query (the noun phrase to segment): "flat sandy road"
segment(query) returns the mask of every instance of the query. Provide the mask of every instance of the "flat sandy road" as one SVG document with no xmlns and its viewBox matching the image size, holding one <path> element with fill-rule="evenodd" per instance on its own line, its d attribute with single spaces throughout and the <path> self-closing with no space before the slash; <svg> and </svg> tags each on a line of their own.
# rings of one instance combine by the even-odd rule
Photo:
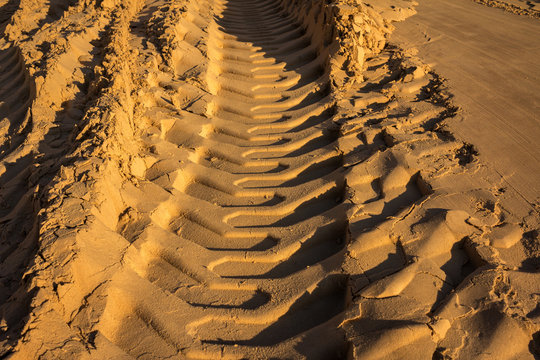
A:
<svg viewBox="0 0 540 360">
<path fill-rule="evenodd" d="M 540 37 L 540 21 L 530 17 L 516 15 L 497 9 L 477 4 L 468 0 L 419 0 L 417 14 L 404 22 L 398 24 L 391 40 L 406 48 L 416 47 L 424 61 L 434 65 L 435 70 L 448 79 L 456 100 L 463 110 L 462 116 L 448 122 L 453 133 L 476 146 L 483 161 L 489 164 L 499 173 L 531 204 L 538 203 L 540 196 L 540 147 L 537 142 L 540 137 Z"/>
</svg>

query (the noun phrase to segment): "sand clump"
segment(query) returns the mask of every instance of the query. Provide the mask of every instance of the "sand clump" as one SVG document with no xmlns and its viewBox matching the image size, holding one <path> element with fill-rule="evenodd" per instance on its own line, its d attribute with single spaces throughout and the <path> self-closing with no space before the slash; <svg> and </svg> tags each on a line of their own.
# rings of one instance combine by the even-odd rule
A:
<svg viewBox="0 0 540 360">
<path fill-rule="evenodd" d="M 0 53 L 1 103 L 4 117 L 0 125 L 0 267 L 1 291 L 0 355 L 12 359 L 124 359 L 297 358 L 418 359 L 483 358 L 489 353 L 501 354 L 501 358 L 533 358 L 538 351 L 537 280 L 538 235 L 533 216 L 521 218 L 504 205 L 512 193 L 497 186 L 497 176 L 477 159 L 474 146 L 459 140 L 444 125 L 460 111 L 444 81 L 413 53 L 386 43 L 394 23 L 415 14 L 413 1 L 209 1 L 132 0 L 128 1 L 41 1 L 0 2 L 3 37 Z"/>
</svg>

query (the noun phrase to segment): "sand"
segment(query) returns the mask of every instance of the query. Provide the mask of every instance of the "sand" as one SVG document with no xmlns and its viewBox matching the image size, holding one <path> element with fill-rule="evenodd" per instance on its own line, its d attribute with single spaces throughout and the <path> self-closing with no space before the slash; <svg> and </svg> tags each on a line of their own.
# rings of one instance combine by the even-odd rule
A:
<svg viewBox="0 0 540 360">
<path fill-rule="evenodd" d="M 146 0 L 0 0 L 0 357 L 10 359 L 531 359 L 540 356 L 538 299 L 540 292 L 538 125 L 538 5 L 535 1 L 349 0 L 202 0 L 198 1 Z"/>
<path fill-rule="evenodd" d="M 466 0 L 459 0 L 451 3 L 443 1 L 420 1 L 417 15 L 406 22 L 398 24 L 391 40 L 406 48 L 413 47 L 419 50 L 418 55 L 434 67 L 441 76 L 447 78 L 456 102 L 462 109 L 462 114 L 448 123 L 450 131 L 476 147 L 484 163 L 500 174 L 509 187 L 514 188 L 532 207 L 540 205 L 540 186 L 538 179 L 540 172 L 540 147 L 536 146 L 536 139 L 540 138 L 539 98 L 536 94 L 540 91 L 540 49 L 537 41 L 540 37 L 540 22 L 533 18 L 511 15 L 497 9 L 483 7 Z"/>
</svg>

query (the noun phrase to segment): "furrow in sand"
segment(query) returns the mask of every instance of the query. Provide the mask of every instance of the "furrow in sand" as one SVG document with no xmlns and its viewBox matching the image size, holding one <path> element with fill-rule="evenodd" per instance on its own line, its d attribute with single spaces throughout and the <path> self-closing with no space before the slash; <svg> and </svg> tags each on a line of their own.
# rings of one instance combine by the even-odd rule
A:
<svg viewBox="0 0 540 360">
<path fill-rule="evenodd" d="M 27 261 L 35 256 L 40 238 L 39 200 L 67 160 L 67 153 L 73 144 L 74 136 L 82 124 L 83 115 L 93 94 L 89 90 L 94 79 L 94 70 L 100 59 L 99 43 L 94 41 L 101 36 L 106 19 L 86 18 L 79 16 L 76 21 L 87 25 L 85 29 L 73 34 L 59 36 L 58 43 L 65 41 L 65 47 L 58 47 L 56 53 L 47 60 L 47 69 L 36 76 L 35 67 L 28 59 L 24 43 L 0 41 L 0 152 L 0 237 L 0 271 L 3 283 L 0 299 L 5 306 L 1 312 L 11 314 L 7 325 L 13 337 L 20 329 L 17 324 L 22 324 L 23 313 L 19 305 L 11 305 L 28 301 L 29 294 L 17 295 Z M 64 23 L 69 24 L 72 19 L 65 18 Z M 13 300 L 18 295 L 20 300 Z"/>
<path fill-rule="evenodd" d="M 23 139 L 21 135 L 27 132 L 23 129 L 28 125 L 29 115 L 28 111 L 35 95 L 34 85 L 28 74 L 23 60 L 18 49 L 12 46 L 0 50 L 0 92 L 0 136 L 3 140 L 0 149 L 0 158 L 4 158 L 9 150 L 15 148 Z"/>
<path fill-rule="evenodd" d="M 340 154 L 337 150 L 337 131 L 331 119 L 334 113 L 325 56 L 309 41 L 311 36 L 273 1 L 253 2 L 235 0 L 216 4 L 218 16 L 208 27 L 208 85 L 212 97 L 205 117 L 184 113 L 162 123 L 159 138 L 181 161 L 161 161 L 146 172 L 147 178 L 167 194 L 152 213 L 149 225 L 138 236 L 127 262 L 131 270 L 116 277 L 125 276 L 110 294 L 101 331 L 127 353 L 139 355 L 125 336 L 130 323 L 140 329 L 143 337 L 193 358 L 232 357 L 268 357 L 295 352 L 294 347 L 300 341 L 320 349 L 320 358 L 342 353 L 347 345 L 335 329 L 345 305 L 345 279 L 341 272 L 347 230 L 344 173 Z M 137 295 L 143 288 L 167 309 L 169 320 L 161 312 L 160 307 Z M 317 344 L 328 327 L 333 333 L 326 344 Z"/>
<path fill-rule="evenodd" d="M 16 151 L 25 140 L 31 126 L 31 105 L 35 97 L 35 86 L 27 70 L 19 49 L 14 45 L 9 46 L 2 42 L 0 53 L 0 144 L 0 159 L 3 163 L 0 167 L 0 271 L 2 275 L 2 289 L 0 297 L 0 302 L 4 303 L 16 290 L 17 276 L 21 276 L 19 267 L 21 263 L 32 250 L 32 243 L 36 235 L 35 228 L 36 222 L 32 221 L 22 222 L 18 219 L 32 218 L 32 204 L 35 194 L 34 190 L 27 186 L 28 179 L 32 173 L 33 156 L 25 152 L 21 157 L 21 151 Z"/>
</svg>

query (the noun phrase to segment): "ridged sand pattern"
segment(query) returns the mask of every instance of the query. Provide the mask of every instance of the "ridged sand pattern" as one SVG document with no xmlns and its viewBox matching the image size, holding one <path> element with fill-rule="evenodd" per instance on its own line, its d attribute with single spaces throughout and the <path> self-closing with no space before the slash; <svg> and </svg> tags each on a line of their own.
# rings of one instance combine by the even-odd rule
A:
<svg viewBox="0 0 540 360">
<path fill-rule="evenodd" d="M 312 45 L 310 35 L 273 1 L 230 1 L 222 4 L 215 22 L 209 25 L 208 56 L 210 60 L 207 80 L 213 99 L 207 110 L 207 119 L 192 114 L 162 121 L 160 138 L 180 149 L 188 149 L 181 169 L 160 162 L 146 173 L 149 178 L 172 194 L 153 214 L 153 223 L 148 225 L 136 242 L 143 243 L 134 270 L 141 276 L 127 289 L 117 289 L 120 303 L 129 297 L 133 307 L 116 321 L 110 321 L 103 332 L 131 355 L 140 355 L 137 349 L 127 349 L 128 344 L 138 343 L 128 336 L 138 336 L 141 344 L 151 337 L 154 344 L 163 343 L 160 353 L 166 348 L 187 349 L 185 354 L 195 358 L 244 357 L 253 358 L 286 357 L 296 353 L 313 358 L 332 358 L 343 354 L 346 343 L 336 328 L 345 305 L 345 277 L 340 271 L 346 240 L 347 224 L 343 200 L 344 172 L 336 142 L 338 130 L 332 122 L 334 107 L 330 92 L 327 56 Z M 140 289 L 148 289 L 160 304 L 169 304 L 166 310 L 147 303 L 136 295 Z"/>
<path fill-rule="evenodd" d="M 9 151 L 18 145 L 22 140 L 21 133 L 24 133 L 24 127 L 28 125 L 28 121 L 29 117 L 28 110 L 33 100 L 34 94 L 33 85 L 27 72 L 19 50 L 15 47 L 7 47 L 0 50 L 0 83 L 2 84 L 0 88 L 0 136 L 10 140 L 0 144 L 0 157 L 5 157 Z"/>
<path fill-rule="evenodd" d="M 527 143 L 534 138 L 534 92 L 534 48 L 529 42 L 540 29 L 539 23 L 465 0 L 129 0 L 0 0 L 0 257 L 0 358 L 13 360 L 296 359 L 414 360 L 419 359 L 535 359 L 540 353 L 539 221 L 533 165 L 522 171 L 536 150 Z M 505 8 L 527 15 L 536 7 L 521 0 L 504 0 Z M 514 164 L 504 169 L 504 159 L 491 163 L 489 149 L 507 151 Z M 496 7 L 503 2 L 475 1 Z"/>
</svg>

